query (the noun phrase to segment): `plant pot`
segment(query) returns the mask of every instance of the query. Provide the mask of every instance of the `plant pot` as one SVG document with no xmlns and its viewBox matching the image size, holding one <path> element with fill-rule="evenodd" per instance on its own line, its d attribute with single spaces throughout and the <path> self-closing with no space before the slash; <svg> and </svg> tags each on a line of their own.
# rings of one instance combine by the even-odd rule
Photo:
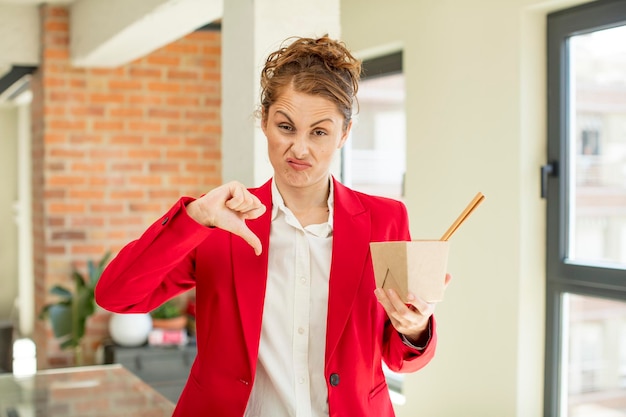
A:
<svg viewBox="0 0 626 417">
<path fill-rule="evenodd" d="M 187 324 L 187 318 L 185 315 L 166 319 L 159 319 L 153 318 L 152 320 L 153 328 L 156 328 L 168 330 L 177 330 L 184 329 Z"/>
<path fill-rule="evenodd" d="M 147 342 L 149 333 L 152 328 L 152 319 L 149 313 L 139 314 L 124 314 L 112 313 L 109 323 L 109 330 L 112 340 L 118 345 L 125 347 L 136 347 L 144 345 Z"/>
</svg>

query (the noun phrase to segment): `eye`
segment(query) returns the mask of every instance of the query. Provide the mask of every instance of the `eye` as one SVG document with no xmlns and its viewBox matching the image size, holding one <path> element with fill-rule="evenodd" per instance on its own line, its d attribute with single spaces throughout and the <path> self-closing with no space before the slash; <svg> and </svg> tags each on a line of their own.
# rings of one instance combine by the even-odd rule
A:
<svg viewBox="0 0 626 417">
<path fill-rule="evenodd" d="M 286 123 L 279 123 L 278 126 L 279 129 L 282 130 L 289 131 L 289 132 L 294 130 L 292 126 Z"/>
<path fill-rule="evenodd" d="M 313 131 L 313 135 L 316 136 L 323 136 L 327 135 L 327 132 L 325 130 L 319 129 L 317 129 Z"/>
</svg>

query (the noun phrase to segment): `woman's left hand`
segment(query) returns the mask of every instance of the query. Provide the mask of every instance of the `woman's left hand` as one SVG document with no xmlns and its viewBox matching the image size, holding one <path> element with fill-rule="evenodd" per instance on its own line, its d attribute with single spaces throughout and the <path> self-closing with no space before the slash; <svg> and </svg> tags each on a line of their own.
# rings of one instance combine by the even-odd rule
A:
<svg viewBox="0 0 626 417">
<path fill-rule="evenodd" d="M 428 327 L 428 323 L 430 318 L 434 312 L 436 303 L 429 303 L 414 294 L 409 293 L 407 297 L 408 304 L 405 303 L 396 292 L 390 289 L 386 291 L 378 287 L 375 291 L 376 297 L 387 313 L 394 328 L 400 333 L 406 336 L 409 341 L 413 343 L 418 342 L 423 333 Z M 445 281 L 446 287 L 451 279 L 451 274 L 446 274 Z"/>
</svg>

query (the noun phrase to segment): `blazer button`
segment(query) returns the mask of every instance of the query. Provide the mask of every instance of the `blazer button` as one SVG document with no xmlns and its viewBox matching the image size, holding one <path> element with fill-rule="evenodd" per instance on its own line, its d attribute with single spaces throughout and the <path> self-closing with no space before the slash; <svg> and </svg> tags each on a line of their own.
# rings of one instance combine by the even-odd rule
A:
<svg viewBox="0 0 626 417">
<path fill-rule="evenodd" d="M 338 386 L 340 379 L 339 375 L 336 373 L 332 373 L 334 374 L 331 374 L 329 379 L 330 385 L 334 387 Z"/>
</svg>

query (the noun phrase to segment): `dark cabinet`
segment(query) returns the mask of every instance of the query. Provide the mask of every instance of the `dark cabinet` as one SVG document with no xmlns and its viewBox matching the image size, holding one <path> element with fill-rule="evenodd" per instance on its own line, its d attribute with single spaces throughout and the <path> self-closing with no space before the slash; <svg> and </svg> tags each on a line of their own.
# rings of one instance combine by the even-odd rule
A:
<svg viewBox="0 0 626 417">
<path fill-rule="evenodd" d="M 121 364 L 151 386 L 160 393 L 171 401 L 176 403 L 187 380 L 191 367 L 196 355 L 196 345 L 187 345 L 183 347 L 168 347 L 146 346 L 131 348 L 116 346 L 109 346 L 108 361 Z"/>
</svg>

